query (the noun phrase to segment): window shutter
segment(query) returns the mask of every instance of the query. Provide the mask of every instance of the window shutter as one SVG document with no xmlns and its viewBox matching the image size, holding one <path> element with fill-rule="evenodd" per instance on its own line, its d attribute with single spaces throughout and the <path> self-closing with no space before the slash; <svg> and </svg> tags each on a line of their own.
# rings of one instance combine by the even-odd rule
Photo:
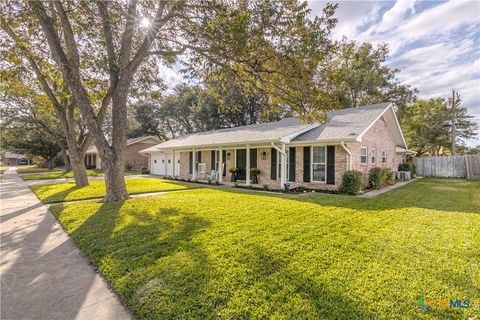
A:
<svg viewBox="0 0 480 320">
<path fill-rule="evenodd" d="M 192 174 L 193 172 L 193 152 L 189 152 L 189 174 Z"/>
<path fill-rule="evenodd" d="M 326 180 L 327 184 L 335 184 L 335 146 L 327 146 L 327 171 L 326 176 L 327 174 Z"/>
<path fill-rule="evenodd" d="M 272 148 L 271 149 L 271 180 L 275 180 L 277 179 L 276 175 L 277 167 L 277 154 L 276 149 Z"/>
<path fill-rule="evenodd" d="M 296 148 L 294 147 L 290 147 L 289 150 L 289 180 L 290 182 L 294 182 L 295 181 L 296 167 Z"/>
<path fill-rule="evenodd" d="M 211 170 L 215 170 L 215 161 L 216 163 L 215 154 L 216 154 L 215 150 L 212 150 L 211 153 Z"/>
<path fill-rule="evenodd" d="M 223 176 L 226 176 L 226 152 L 224 149 L 222 152 L 223 169 L 222 172 L 223 170 Z"/>
<path fill-rule="evenodd" d="M 310 172 L 311 168 L 310 163 L 310 154 L 311 148 L 309 147 L 304 147 L 303 152 L 304 161 L 302 162 L 304 163 L 303 170 L 303 181 L 306 182 L 310 182 Z"/>
<path fill-rule="evenodd" d="M 250 167 L 253 168 L 257 168 L 257 149 L 250 149 Z"/>
</svg>

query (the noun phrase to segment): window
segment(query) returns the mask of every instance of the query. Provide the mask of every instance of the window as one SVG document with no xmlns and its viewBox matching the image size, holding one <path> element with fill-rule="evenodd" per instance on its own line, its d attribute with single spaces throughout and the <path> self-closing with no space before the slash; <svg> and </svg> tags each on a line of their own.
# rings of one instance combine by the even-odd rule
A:
<svg viewBox="0 0 480 320">
<path fill-rule="evenodd" d="M 384 149 L 382 152 L 382 164 L 385 165 L 386 165 L 387 161 L 387 153 Z"/>
<path fill-rule="evenodd" d="M 282 155 L 278 150 L 276 151 L 277 155 L 277 179 L 281 179 L 281 167 Z M 290 161 L 289 152 L 289 148 L 286 148 L 286 181 L 289 181 L 289 175 L 290 177 L 289 169 Z"/>
<path fill-rule="evenodd" d="M 360 161 L 361 159 L 361 164 L 367 164 L 367 157 L 368 159 L 367 152 L 367 148 L 365 147 L 361 147 L 360 158 L 361 158 Z"/>
<path fill-rule="evenodd" d="M 323 145 L 323 147 L 312 147 L 312 181 L 317 182 L 325 182 L 326 180 L 326 149 Z"/>
<path fill-rule="evenodd" d="M 374 166 L 376 163 L 376 155 L 377 157 L 376 149 L 372 148 L 371 151 L 371 161 Z"/>
</svg>

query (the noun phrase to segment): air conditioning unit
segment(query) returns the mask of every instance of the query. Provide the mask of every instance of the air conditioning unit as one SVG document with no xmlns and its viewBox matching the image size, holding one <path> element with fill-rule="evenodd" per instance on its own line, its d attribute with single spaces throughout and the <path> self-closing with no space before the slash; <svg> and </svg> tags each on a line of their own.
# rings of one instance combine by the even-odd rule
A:
<svg viewBox="0 0 480 320">
<path fill-rule="evenodd" d="M 397 174 L 397 179 L 400 180 L 411 180 L 411 172 L 409 171 L 398 171 Z"/>
</svg>

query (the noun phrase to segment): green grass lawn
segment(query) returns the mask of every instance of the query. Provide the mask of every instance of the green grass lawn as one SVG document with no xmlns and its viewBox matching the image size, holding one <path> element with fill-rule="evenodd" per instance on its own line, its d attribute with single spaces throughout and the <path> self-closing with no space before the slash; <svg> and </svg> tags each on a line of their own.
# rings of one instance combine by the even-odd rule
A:
<svg viewBox="0 0 480 320">
<path fill-rule="evenodd" d="M 480 183 L 458 180 L 422 179 L 372 199 L 333 195 L 289 196 L 264 194 L 227 189 L 200 189 L 130 200 L 113 204 L 89 202 L 53 206 L 52 212 L 139 319 L 201 319 L 205 318 L 248 319 L 465 319 L 479 313 L 474 309 L 449 309 L 431 308 L 425 311 L 416 306 L 420 296 L 426 300 L 467 299 L 480 306 Z"/>
<path fill-rule="evenodd" d="M 17 166 L 17 173 L 21 174 L 40 173 L 46 172 L 50 173 L 55 172 L 63 172 L 64 170 L 64 168 L 54 168 L 51 170 L 46 169 L 48 168 L 41 168 L 33 166 L 34 167 L 31 166 L 27 167 Z"/>
<path fill-rule="evenodd" d="M 67 201 L 91 199 L 104 197 L 106 192 L 105 189 L 105 182 L 102 180 L 97 180 L 95 181 L 90 181 L 89 185 L 85 187 L 76 187 L 74 182 L 69 182 L 31 186 L 32 190 L 42 202 L 47 203 L 63 202 Z M 125 180 L 128 192 L 132 194 L 161 191 L 171 191 L 198 187 L 198 185 L 188 183 L 164 180 L 153 178 L 130 178 Z"/>
<path fill-rule="evenodd" d="M 43 172 L 36 174 L 21 175 L 23 180 L 35 180 L 52 179 L 73 178 L 74 176 L 72 171 L 66 172 L 62 169 L 61 171 L 57 170 L 45 172 Z M 103 172 L 99 170 L 92 169 L 90 170 L 86 170 L 88 176 L 104 176 Z M 127 176 L 130 175 L 134 175 L 141 174 L 141 169 L 133 169 L 131 170 L 127 170 L 123 173 Z"/>
</svg>

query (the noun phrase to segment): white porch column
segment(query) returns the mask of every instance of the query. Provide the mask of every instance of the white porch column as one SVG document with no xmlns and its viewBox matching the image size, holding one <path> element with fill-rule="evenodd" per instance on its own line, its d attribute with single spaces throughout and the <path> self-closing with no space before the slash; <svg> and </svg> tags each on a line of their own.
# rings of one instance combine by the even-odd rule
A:
<svg viewBox="0 0 480 320">
<path fill-rule="evenodd" d="M 287 178 L 286 180 L 287 175 L 286 156 L 286 145 L 284 144 L 282 144 L 282 152 L 280 157 L 281 159 L 281 188 L 284 189 L 285 189 L 285 185 L 287 182 Z"/>
<path fill-rule="evenodd" d="M 219 176 L 218 179 L 219 183 L 222 183 L 223 177 L 223 160 L 224 162 L 223 156 L 223 152 L 221 147 L 220 146 L 219 153 L 219 165 L 218 172 Z"/>
<path fill-rule="evenodd" d="M 167 176 L 168 176 L 168 167 L 167 154 L 165 151 L 164 156 L 164 177 Z"/>
<path fill-rule="evenodd" d="M 192 167 L 193 165 L 192 172 L 192 179 L 196 179 L 196 153 L 195 148 L 191 149 L 193 150 L 192 153 L 193 153 L 192 160 Z"/>
<path fill-rule="evenodd" d="M 176 162 L 175 155 L 175 151 L 173 148 L 172 153 L 173 151 L 173 157 L 172 155 L 173 161 L 172 159 L 173 163 L 173 165 L 172 166 L 173 170 L 172 174 L 174 178 L 176 176 L 175 171 L 176 173 L 175 168 L 175 160 Z"/>
<path fill-rule="evenodd" d="M 248 144 L 246 147 L 246 185 L 250 185 L 250 148 Z"/>
</svg>

